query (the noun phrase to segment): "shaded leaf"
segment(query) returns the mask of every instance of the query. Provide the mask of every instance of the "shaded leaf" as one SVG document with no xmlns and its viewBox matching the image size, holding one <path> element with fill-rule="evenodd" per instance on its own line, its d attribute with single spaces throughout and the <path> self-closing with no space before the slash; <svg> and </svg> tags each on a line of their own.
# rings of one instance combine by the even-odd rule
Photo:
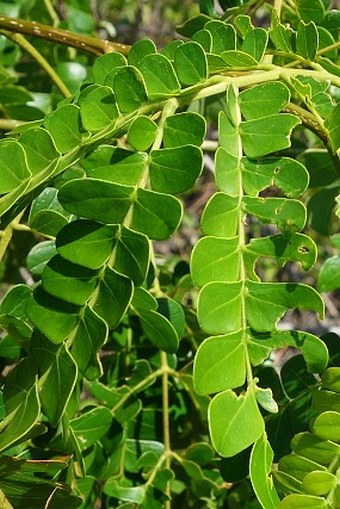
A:
<svg viewBox="0 0 340 509">
<path fill-rule="evenodd" d="M 65 153 L 79 146 L 81 142 L 82 138 L 80 114 L 80 110 L 79 107 L 73 104 L 67 104 L 60 107 L 48 116 L 45 120 L 44 125 L 51 135 L 56 147 L 61 153 Z"/>
<path fill-rule="evenodd" d="M 197 42 L 191 41 L 179 46 L 175 52 L 174 57 L 174 67 L 180 82 L 185 86 L 193 85 L 206 78 L 208 74 L 207 61 L 205 53 L 202 48 Z"/>
<path fill-rule="evenodd" d="M 141 74 L 137 68 L 132 66 L 126 66 L 119 69 L 115 75 L 113 84 L 115 95 L 119 109 L 123 113 L 128 113 L 134 111 L 147 102 L 147 99 L 144 80 Z"/>
<path fill-rule="evenodd" d="M 271 470 L 273 459 L 273 453 L 269 443 L 264 435 L 254 444 L 251 455 L 250 462 L 250 479 L 257 498 L 265 509 L 276 509 L 280 500 L 275 489 L 271 476 L 269 475 Z"/>
<path fill-rule="evenodd" d="M 65 346 L 56 346 L 43 336 L 39 334 L 35 333 L 32 338 L 30 353 L 33 361 L 36 365 L 40 377 L 43 381 L 39 394 L 43 412 L 44 412 L 52 426 L 56 427 L 64 413 L 77 379 L 77 367 Z"/>
<path fill-rule="evenodd" d="M 27 314 L 32 323 L 46 336 L 55 344 L 61 343 L 73 331 L 76 326 L 80 309 L 79 307 L 51 296 L 39 285 L 34 291 L 33 295 L 28 299 L 26 308 Z"/>
</svg>

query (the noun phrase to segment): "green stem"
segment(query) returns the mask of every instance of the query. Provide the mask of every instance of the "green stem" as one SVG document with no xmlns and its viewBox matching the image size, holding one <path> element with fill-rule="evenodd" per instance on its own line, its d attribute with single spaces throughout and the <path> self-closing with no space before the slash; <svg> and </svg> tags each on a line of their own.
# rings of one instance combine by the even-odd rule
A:
<svg viewBox="0 0 340 509">
<path fill-rule="evenodd" d="M 14 508 L 10 503 L 5 494 L 1 489 L 0 491 L 0 508 L 3 509 L 14 509 Z"/>
<path fill-rule="evenodd" d="M 167 354 L 161 350 L 160 354 L 161 360 L 161 365 L 163 369 L 162 380 L 162 402 L 163 424 L 163 441 L 165 449 L 165 464 L 168 469 L 171 465 L 171 460 L 170 456 L 171 452 L 170 429 L 169 410 L 169 387 L 168 372 L 169 368 L 167 360 Z M 166 493 L 170 500 L 171 493 L 170 488 L 169 482 L 166 489 Z M 169 499 L 165 504 L 164 509 L 171 509 L 171 502 Z"/>
<path fill-rule="evenodd" d="M 50 0 L 43 0 L 47 11 L 53 23 L 53 26 L 56 27 L 59 23 L 59 18 Z"/>
<path fill-rule="evenodd" d="M 25 122 L 13 119 L 0 119 L 0 130 L 5 131 L 10 131 L 15 128 L 25 123 Z"/>
<path fill-rule="evenodd" d="M 326 146 L 328 142 L 327 134 L 323 127 L 313 113 L 312 113 L 297 105 L 293 103 L 289 103 L 285 109 L 285 110 L 294 114 L 299 117 L 303 124 L 318 136 L 322 141 Z"/>
<path fill-rule="evenodd" d="M 2 232 L 1 230 L 0 243 L 0 262 L 2 261 L 4 256 L 11 241 L 13 233 L 20 221 L 23 215 L 24 211 L 22 211 Z"/>
<path fill-rule="evenodd" d="M 16 33 L 12 33 L 4 30 L 0 30 L 0 34 L 1 33 L 11 40 L 17 44 L 23 49 L 29 53 L 46 73 L 64 96 L 67 97 L 71 96 L 71 92 L 69 90 L 60 78 L 53 68 L 41 54 L 41 53 L 34 48 L 21 34 Z"/>
<path fill-rule="evenodd" d="M 4 30 L 8 32 L 26 35 L 43 39 L 48 42 L 61 44 L 68 46 L 96 55 L 100 55 L 109 52 L 118 52 L 125 55 L 129 52 L 130 46 L 90 37 L 78 34 L 65 30 L 34 22 L 21 19 L 11 18 L 7 16 L 0 16 L 0 30 Z"/>
<path fill-rule="evenodd" d="M 317 53 L 317 55 L 322 55 L 326 53 L 331 50 L 340 48 L 340 41 L 338 41 L 328 46 L 321 48 Z"/>
<path fill-rule="evenodd" d="M 238 250 L 240 253 L 239 276 L 241 283 L 242 281 L 241 298 L 241 324 L 243 336 L 242 340 L 244 345 L 246 362 L 247 378 L 248 385 L 253 385 L 253 376 L 251 364 L 248 351 L 247 338 L 246 332 L 247 328 L 246 305 L 245 298 L 247 290 L 246 285 L 247 275 L 244 257 L 244 251 L 246 243 L 245 224 L 245 214 L 243 210 L 243 205 L 244 193 L 242 176 L 241 165 L 243 154 L 243 150 L 241 136 L 238 135 L 237 155 L 239 167 L 239 178 L 238 201 L 238 209 L 239 213 L 238 222 L 238 237 L 239 241 L 238 246 Z M 242 119 L 241 111 L 237 101 L 236 118 L 235 119 L 238 132 Z M 240 91 L 235 90 L 237 97 Z"/>
<path fill-rule="evenodd" d="M 277 12 L 278 17 L 280 21 L 281 15 L 283 4 L 283 0 L 274 0 L 274 8 Z"/>
<path fill-rule="evenodd" d="M 150 383 L 163 375 L 165 371 L 169 374 L 173 376 L 177 376 L 177 372 L 173 370 L 167 366 L 166 368 L 162 366 L 162 367 L 151 373 L 140 382 L 130 389 L 130 391 L 120 399 L 120 400 L 111 410 L 113 414 L 123 406 L 129 398 L 132 395 L 140 391 Z"/>
</svg>

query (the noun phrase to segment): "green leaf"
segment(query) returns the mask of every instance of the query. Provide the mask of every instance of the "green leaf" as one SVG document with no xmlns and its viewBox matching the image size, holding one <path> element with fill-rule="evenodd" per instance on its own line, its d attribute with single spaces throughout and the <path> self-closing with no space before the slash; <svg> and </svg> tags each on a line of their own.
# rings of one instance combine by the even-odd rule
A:
<svg viewBox="0 0 340 509">
<path fill-rule="evenodd" d="M 133 44 L 129 52 L 128 57 L 128 61 L 129 65 L 136 66 L 138 67 L 138 63 L 142 60 L 142 58 L 148 55 L 157 53 L 157 49 L 155 44 L 152 40 L 148 39 L 141 39 Z"/>
<path fill-rule="evenodd" d="M 150 146 L 154 143 L 156 136 L 157 129 L 157 125 L 154 121 L 149 118 L 145 116 L 140 116 L 135 118 L 129 127 L 127 138 L 128 142 L 134 149 L 144 151 L 150 148 Z"/>
<path fill-rule="evenodd" d="M 61 343 L 74 329 L 78 321 L 79 307 L 65 302 L 49 295 L 40 285 L 34 291 L 33 295 L 28 299 L 26 308 L 27 314 L 32 323 L 46 336 L 55 344 Z"/>
<path fill-rule="evenodd" d="M 113 417 L 109 409 L 99 406 L 84 413 L 80 416 L 70 421 L 70 426 L 80 446 L 81 450 L 84 450 L 101 438 L 105 434 L 108 432 L 111 425 Z"/>
<path fill-rule="evenodd" d="M 116 184 L 91 178 L 85 179 L 76 179 L 66 183 L 61 188 L 58 195 L 59 200 L 65 209 L 74 214 L 87 218 L 101 221 L 107 223 L 119 223 L 123 221 L 132 203 L 132 195 L 134 191 L 133 187 Z"/>
<path fill-rule="evenodd" d="M 194 387 L 198 394 L 204 395 L 218 392 L 223 390 L 242 386 L 245 381 L 246 373 L 245 344 L 243 331 L 239 331 L 226 335 L 216 336 L 207 338 L 200 345 L 195 357 L 194 368 Z"/>
<path fill-rule="evenodd" d="M 325 10 L 324 3 L 320 0 L 297 0 L 296 2 L 299 15 L 303 21 L 308 22 L 313 21 L 317 23 L 323 20 L 325 14 Z"/>
<path fill-rule="evenodd" d="M 118 483 L 118 481 L 113 478 L 107 481 L 104 487 L 104 492 L 108 495 L 115 498 L 137 504 L 141 504 L 143 502 L 145 495 L 145 487 L 141 486 L 132 487 L 122 486 Z"/>
<path fill-rule="evenodd" d="M 277 12 L 274 9 L 272 12 L 272 25 L 270 33 L 270 37 L 276 48 L 285 52 L 292 52 L 292 48 L 293 36 L 294 34 L 291 28 L 282 24 L 279 19 Z"/>
<path fill-rule="evenodd" d="M 40 406 L 38 396 L 36 372 L 28 358 L 24 359 L 7 375 L 4 388 L 4 397 L 7 416 L 1 425 L 0 446 L 0 451 L 3 451 L 24 440 L 37 423 L 40 412 Z"/>
<path fill-rule="evenodd" d="M 220 55 L 223 51 L 234 50 L 236 49 L 236 32 L 233 26 L 225 23 L 221 21 L 213 20 L 207 22 L 204 27 L 207 30 L 211 33 L 212 37 L 212 46 L 211 53 L 216 53 L 214 54 Z"/>
<path fill-rule="evenodd" d="M 201 149 L 192 145 L 179 146 L 181 147 L 166 148 L 158 150 L 153 150 L 150 155 L 150 180 L 152 187 L 155 191 L 174 194 L 184 192 L 191 188 L 202 171 L 203 167 L 203 155 Z"/>
<path fill-rule="evenodd" d="M 208 74 L 208 69 L 206 55 L 200 44 L 196 42 L 192 41 L 191 42 L 187 42 L 179 46 L 175 52 L 174 57 L 174 67 L 181 84 L 185 86 L 193 85 L 207 78 Z"/>
<path fill-rule="evenodd" d="M 148 238 L 142 234 L 134 231 L 125 227 L 122 227 L 118 236 L 115 251 L 115 256 L 114 267 L 117 272 L 127 276 L 137 285 L 142 284 L 147 274 L 149 266 L 150 250 L 150 246 Z"/>
<path fill-rule="evenodd" d="M 42 283 L 43 287 L 49 294 L 72 304 L 81 305 L 85 304 L 92 294 L 97 285 L 99 276 L 97 271 L 71 263 L 64 259 L 59 255 L 55 255 L 47 264 L 42 275 Z"/>
<path fill-rule="evenodd" d="M 286 239 L 283 235 L 277 235 L 251 239 L 249 244 L 246 247 L 246 258 L 248 252 L 252 258 L 256 256 L 256 259 L 261 256 L 271 257 L 276 259 L 280 266 L 282 266 L 289 261 L 298 261 L 305 270 L 308 270 L 315 264 L 317 255 L 317 249 L 313 240 L 309 237 L 298 233 Z"/>
<path fill-rule="evenodd" d="M 154 100 L 161 97 L 171 96 L 179 92 L 180 86 L 172 64 L 168 58 L 161 54 L 151 54 L 144 57 L 138 64 L 138 68 L 142 74 L 146 84 L 147 93 L 150 100 Z"/>
<path fill-rule="evenodd" d="M 92 70 L 94 82 L 100 85 L 107 85 L 113 87 L 113 78 L 120 68 L 126 65 L 126 61 L 125 57 L 121 54 L 117 52 L 110 52 L 96 58 L 94 62 Z"/>
<path fill-rule="evenodd" d="M 212 36 L 210 32 L 208 30 L 202 29 L 197 32 L 192 36 L 192 40 L 200 44 L 204 50 L 205 52 L 210 53 L 212 48 Z"/>
<path fill-rule="evenodd" d="M 152 310 L 139 309 L 138 315 L 143 329 L 148 339 L 160 349 L 168 353 L 173 353 L 177 351 L 179 340 L 178 335 L 174 327 L 170 321 L 161 314 Z"/>
<path fill-rule="evenodd" d="M 133 282 L 128 278 L 118 273 L 109 267 L 106 268 L 101 278 L 98 289 L 96 291 L 96 299 L 92 309 L 102 318 L 103 318 L 110 328 L 116 328 L 124 315 L 130 303 L 133 292 Z"/>
<path fill-rule="evenodd" d="M 296 38 L 296 47 L 297 53 L 306 59 L 310 61 L 314 60 L 317 54 L 319 46 L 319 36 L 316 25 L 312 22 L 307 24 L 300 20 L 298 27 Z"/>
<path fill-rule="evenodd" d="M 74 264 L 81 265 L 90 269 L 98 269 L 104 264 L 111 254 L 115 244 L 118 231 L 118 225 L 103 225 L 97 222 L 88 220 L 76 220 L 68 224 L 59 231 L 56 240 L 56 247 L 59 254 L 66 260 Z"/>
<path fill-rule="evenodd" d="M 212 235 L 229 238 L 236 236 L 239 214 L 239 206 L 237 197 L 232 197 L 224 193 L 215 193 L 210 199 L 206 205 L 201 220 L 201 227 L 203 232 L 208 235 Z"/>
<path fill-rule="evenodd" d="M 257 389 L 255 393 L 256 400 L 261 407 L 268 412 L 271 413 L 275 414 L 279 412 L 278 404 L 277 403 L 273 397 L 273 391 L 269 388 L 264 389 L 259 387 L 257 387 Z"/>
<path fill-rule="evenodd" d="M 24 195 L 28 187 L 30 182 L 27 180 L 20 184 L 14 189 L 10 192 L 0 197 L 0 214 L 2 217 L 2 225 L 8 225 L 8 223 L 15 218 L 17 214 L 15 214 L 16 210 L 15 209 L 13 213 L 13 208 L 18 200 Z M 10 210 L 12 207 L 12 209 L 8 215 L 9 216 L 4 218 L 4 214 Z"/>
<path fill-rule="evenodd" d="M 204 117 L 194 112 L 181 112 L 167 117 L 164 125 L 163 144 L 165 148 L 179 147 L 185 145 L 195 145 L 200 146 L 204 140 L 206 129 L 206 123 Z"/>
<path fill-rule="evenodd" d="M 32 359 L 36 366 L 40 377 L 43 381 L 39 393 L 42 409 L 52 426 L 56 427 L 64 413 L 77 379 L 77 367 L 67 349 L 64 345 L 60 346 L 55 345 L 42 335 L 35 333 L 32 338 L 30 352 Z"/>
<path fill-rule="evenodd" d="M 337 104 L 334 108 L 329 116 L 326 120 L 325 125 L 328 131 L 329 136 L 334 153 L 340 146 L 340 133 L 339 129 L 340 117 L 340 104 Z"/>
<path fill-rule="evenodd" d="M 241 282 L 226 283 L 218 282 L 214 282 L 206 284 L 199 293 L 198 302 L 198 316 L 199 322 L 204 331 L 211 334 L 217 334 L 234 332 L 241 328 L 242 286 Z"/>
<path fill-rule="evenodd" d="M 340 413 L 332 411 L 327 411 L 318 416 L 315 421 L 313 425 L 313 432 L 319 437 L 324 439 L 333 441 L 340 444 Z"/>
<path fill-rule="evenodd" d="M 297 454 L 314 461 L 321 465 L 328 467 L 338 455 L 340 451 L 340 446 L 337 444 L 320 438 L 313 434 L 307 432 L 296 434 L 293 439 L 291 445 L 293 451 Z"/>
<path fill-rule="evenodd" d="M 267 115 L 272 115 L 278 113 L 288 105 L 290 98 L 290 92 L 287 86 L 283 83 L 273 81 L 275 82 L 267 82 L 245 90 L 240 93 L 239 98 L 241 111 L 246 120 L 250 120 L 258 118 L 263 118 L 263 112 Z"/>
<path fill-rule="evenodd" d="M 318 277 L 317 285 L 319 292 L 328 292 L 336 289 L 340 287 L 340 257 L 338 254 L 327 259 L 321 267 Z"/>
<path fill-rule="evenodd" d="M 175 39 L 170 41 L 161 49 L 160 53 L 167 57 L 169 60 L 173 61 L 175 52 L 180 45 L 184 44 L 184 40 Z"/>
<path fill-rule="evenodd" d="M 83 90 L 79 96 L 80 113 L 82 124 L 85 130 L 95 132 L 108 126 L 112 125 L 118 116 L 118 112 L 115 101 L 112 89 L 108 87 L 92 85 Z"/>
<path fill-rule="evenodd" d="M 213 445 L 219 454 L 224 457 L 229 457 L 233 456 L 258 440 L 264 431 L 264 424 L 263 419 L 258 409 L 253 391 L 249 391 L 243 395 L 237 396 L 232 390 L 227 390 L 214 397 L 209 406 L 209 426 Z"/>
<path fill-rule="evenodd" d="M 221 56 L 228 66 L 233 67 L 237 67 L 244 68 L 250 67 L 257 66 L 258 62 L 252 56 L 245 52 L 237 50 L 230 50 L 222 52 Z"/>
<path fill-rule="evenodd" d="M 85 169 L 88 176 L 94 178 L 111 182 L 115 184 L 132 185 L 138 185 L 147 168 L 148 159 L 147 154 L 140 152 L 134 152 L 120 148 L 107 145 L 101 145 L 84 160 L 82 161 L 82 165 Z"/>
<path fill-rule="evenodd" d="M 167 239 L 177 228 L 182 218 L 182 206 L 180 201 L 174 197 L 164 194 L 138 188 L 136 201 L 133 208 L 132 228 L 147 235 L 152 239 L 159 240 Z"/>
<path fill-rule="evenodd" d="M 321 187 L 332 183 L 336 181 L 337 177 L 335 169 L 331 158 L 329 154 L 326 150 L 322 149 L 310 149 L 302 153 L 302 161 L 305 165 L 308 170 L 310 176 L 310 180 L 309 187 Z"/>
<path fill-rule="evenodd" d="M 53 210 L 40 210 L 37 215 L 34 217 L 30 223 L 30 228 L 34 231 L 43 235 L 50 236 L 55 236 L 61 228 L 67 224 L 67 220 L 65 216 Z"/>
<path fill-rule="evenodd" d="M 57 151 L 50 135 L 45 129 L 39 128 L 31 128 L 20 135 L 20 144 L 24 149 L 26 155 L 27 165 L 33 176 L 46 169 L 56 161 L 60 155 Z"/>
<path fill-rule="evenodd" d="M 327 58 L 331 60 L 336 61 L 338 56 L 338 49 L 332 45 L 336 42 L 335 41 L 334 38 L 330 32 L 323 27 L 317 26 L 318 33 L 319 37 L 319 50 L 325 48 L 329 48 L 327 47 L 332 46 L 329 51 L 325 52 L 324 55 Z"/>
<path fill-rule="evenodd" d="M 313 395 L 313 408 L 319 413 L 327 411 L 333 411 L 338 412 L 340 411 L 339 396 L 333 392 L 324 390 L 318 390 Z"/>
<path fill-rule="evenodd" d="M 266 117 L 241 122 L 240 130 L 244 151 L 247 156 L 251 158 L 256 158 L 280 150 L 290 147 L 290 136 L 293 128 L 301 123 L 300 119 L 294 115 L 285 113 L 270 115 Z"/>
<path fill-rule="evenodd" d="M 178 33 L 186 37 L 190 37 L 192 36 L 198 31 L 204 28 L 205 24 L 211 20 L 212 19 L 208 16 L 204 14 L 200 14 L 193 17 L 186 21 L 180 26 L 176 29 Z"/>
<path fill-rule="evenodd" d="M 185 331 L 185 317 L 184 313 L 183 308 L 176 300 L 166 297 L 162 297 L 157 299 L 158 306 L 156 311 L 161 314 L 168 319 L 175 329 L 180 340 L 183 336 Z"/>
<path fill-rule="evenodd" d="M 271 350 L 275 348 L 283 348 L 290 346 L 300 350 L 303 355 L 310 373 L 322 373 L 327 366 L 328 362 L 328 352 L 324 342 L 317 337 L 310 333 L 296 330 L 292 331 L 275 330 L 270 332 L 262 334 L 258 334 L 253 331 L 249 334 L 250 341 L 248 345 L 251 362 L 255 365 L 262 363 L 270 354 Z"/>
<path fill-rule="evenodd" d="M 156 311 L 158 305 L 157 301 L 147 290 L 142 287 L 134 289 L 134 297 L 130 305 L 138 311 L 148 310 L 146 311 L 152 310 Z"/>
<path fill-rule="evenodd" d="M 221 147 L 219 147 L 216 152 L 215 157 L 215 163 L 216 181 L 218 188 L 226 193 L 231 196 L 237 196 L 239 187 L 240 175 L 240 159 L 236 156 L 232 154 L 228 153 L 228 151 Z"/>
<path fill-rule="evenodd" d="M 312 195 L 308 203 L 308 212 L 310 227 L 322 235 L 329 235 L 331 228 L 331 220 L 334 208 L 336 204 L 336 198 L 340 191 L 340 187 L 324 187 Z"/>
<path fill-rule="evenodd" d="M 60 153 L 65 153 L 79 146 L 81 142 L 82 138 L 81 125 L 80 110 L 78 106 L 71 104 L 67 104 L 60 107 L 49 115 L 45 120 L 44 125 L 51 135 L 57 149 Z"/>
<path fill-rule="evenodd" d="M 340 393 L 340 368 L 336 367 L 329 367 L 327 370 L 322 373 L 321 381 L 322 387 L 323 388 Z"/>
<path fill-rule="evenodd" d="M 283 233 L 290 235 L 302 230 L 305 225 L 307 217 L 306 209 L 302 202 L 296 200 L 281 198 L 256 198 L 247 196 L 244 199 L 245 210 L 250 214 L 254 215 L 264 223 L 271 223 L 276 224 Z"/>
<path fill-rule="evenodd" d="M 102 374 L 102 367 L 99 358 L 99 349 L 106 341 L 108 333 L 108 326 L 88 305 L 82 315 L 73 339 L 71 353 L 81 372 L 88 380 L 93 380 L 100 377 Z"/>
<path fill-rule="evenodd" d="M 302 484 L 302 488 L 305 493 L 318 496 L 323 495 L 327 495 L 332 488 L 336 485 L 336 478 L 332 473 L 328 472 L 315 471 L 307 474 L 303 480 Z"/>
<path fill-rule="evenodd" d="M 308 309 L 316 311 L 321 319 L 324 314 L 324 304 L 319 294 L 311 287 L 297 283 L 268 283 L 248 281 L 247 286 L 249 292 L 246 298 L 246 312 L 250 327 L 259 332 L 273 329 L 277 322 L 288 308 Z M 259 315 L 259 307 L 266 309 L 266 313 Z"/>
<path fill-rule="evenodd" d="M 2 299 L 0 306 L 0 314 L 5 315 L 14 316 L 21 319 L 27 319 L 26 310 L 26 302 L 32 293 L 32 289 L 24 284 L 18 284 L 10 289 L 5 295 Z"/>
<path fill-rule="evenodd" d="M 30 178 L 31 173 L 26 163 L 25 153 L 23 147 L 15 141 L 9 140 L 2 140 L 0 144 L 0 172 L 1 176 L 0 189 L 0 195 L 11 191 L 15 191 L 23 182 Z M 13 164 L 14 160 L 16 164 Z"/>
<path fill-rule="evenodd" d="M 273 459 L 273 452 L 264 434 L 254 445 L 251 453 L 250 464 L 250 479 L 257 498 L 260 502 L 263 508 L 268 509 L 276 509 L 280 500 L 275 489 L 271 476 L 269 475 L 272 467 Z"/>
<path fill-rule="evenodd" d="M 280 502 L 278 509 L 327 509 L 328 505 L 325 499 L 323 498 L 313 496 L 296 494 L 291 494 L 293 495 L 289 495 Z"/>
<path fill-rule="evenodd" d="M 196 244 L 192 253 L 191 264 L 191 272 L 194 283 L 198 286 L 203 286 L 211 281 L 219 281 L 232 282 L 239 279 L 239 267 L 240 261 L 239 242 L 237 237 L 229 239 L 218 237 L 204 237 Z"/>
<path fill-rule="evenodd" d="M 257 62 L 261 62 L 265 52 L 267 46 L 268 40 L 268 35 L 267 31 L 263 28 L 254 28 L 256 29 L 249 30 L 246 34 L 241 46 L 241 50 L 246 53 L 253 57 Z M 249 21 L 250 24 L 250 18 Z"/>
<path fill-rule="evenodd" d="M 120 111 L 123 113 L 128 113 L 134 111 L 143 105 L 147 103 L 145 84 L 143 77 L 137 68 L 132 66 L 125 66 L 118 70 L 114 78 L 114 83 L 113 83 L 116 101 Z"/>
<path fill-rule="evenodd" d="M 302 481 L 306 475 L 311 472 L 319 470 L 322 471 L 326 471 L 326 468 L 319 465 L 316 462 L 295 454 L 290 454 L 280 458 L 278 467 L 280 471 L 287 473 L 298 480 Z"/>
</svg>

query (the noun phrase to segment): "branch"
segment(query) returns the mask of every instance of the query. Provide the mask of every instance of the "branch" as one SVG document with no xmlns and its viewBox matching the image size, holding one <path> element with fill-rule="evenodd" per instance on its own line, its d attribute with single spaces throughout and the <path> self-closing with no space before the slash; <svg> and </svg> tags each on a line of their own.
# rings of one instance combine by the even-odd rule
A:
<svg viewBox="0 0 340 509">
<path fill-rule="evenodd" d="M 13 18 L 5 16 L 0 16 L 0 30 L 5 30 L 9 32 L 16 33 L 39 38 L 52 43 L 56 43 L 72 47 L 98 56 L 110 52 L 118 52 L 126 55 L 130 48 L 130 46 L 73 33 L 67 30 L 56 28 L 33 21 Z"/>
<path fill-rule="evenodd" d="M 16 33 L 12 33 L 8 31 L 0 30 L 0 34 L 2 34 L 17 44 L 31 55 L 51 79 L 60 91 L 65 97 L 71 96 L 71 92 L 69 91 L 67 87 L 52 67 L 39 51 L 27 41 L 23 35 Z"/>
</svg>

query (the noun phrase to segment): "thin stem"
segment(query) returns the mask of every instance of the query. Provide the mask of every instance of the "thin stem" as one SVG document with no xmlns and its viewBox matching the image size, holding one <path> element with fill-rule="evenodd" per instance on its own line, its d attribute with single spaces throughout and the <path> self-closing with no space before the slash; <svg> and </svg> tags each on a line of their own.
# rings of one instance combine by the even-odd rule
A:
<svg viewBox="0 0 340 509">
<path fill-rule="evenodd" d="M 60 78 L 53 68 L 41 54 L 41 53 L 34 48 L 21 34 L 16 33 L 12 33 L 4 30 L 0 30 L 0 34 L 1 33 L 11 40 L 17 44 L 31 55 L 36 61 L 39 65 L 46 73 L 64 96 L 65 97 L 71 96 L 71 92 L 69 90 Z"/>
<path fill-rule="evenodd" d="M 35 22 L 13 18 L 6 16 L 0 16 L 0 30 L 22 34 L 43 39 L 48 42 L 61 44 L 68 46 L 96 55 L 100 55 L 109 52 L 118 52 L 125 55 L 129 52 L 130 46 L 109 41 L 73 33 L 69 31 Z"/>
<path fill-rule="evenodd" d="M 169 411 L 169 389 L 168 370 L 169 368 L 167 360 L 167 354 L 161 350 L 160 354 L 161 360 L 161 365 L 163 369 L 162 380 L 162 402 L 163 424 L 163 441 L 165 449 L 164 454 L 166 455 L 165 462 L 166 467 L 170 469 L 171 461 L 170 455 L 171 453 L 170 428 Z M 170 500 L 171 493 L 170 488 L 169 482 L 166 489 L 166 493 Z M 167 500 L 165 504 L 165 509 L 171 509 L 171 501 Z"/>
<path fill-rule="evenodd" d="M 47 11 L 53 23 L 53 26 L 56 27 L 59 23 L 59 18 L 50 0 L 43 0 Z"/>
<path fill-rule="evenodd" d="M 129 398 L 132 395 L 140 391 L 150 383 L 163 375 L 166 369 L 167 373 L 173 376 L 177 376 L 177 372 L 173 370 L 167 366 L 166 368 L 162 367 L 151 373 L 140 382 L 130 389 L 130 391 L 122 397 L 119 401 L 111 410 L 113 414 L 123 406 Z"/>
<path fill-rule="evenodd" d="M 25 123 L 25 122 L 13 119 L 0 119 L 0 130 L 5 131 L 10 131 L 15 128 Z"/>
<path fill-rule="evenodd" d="M 2 261 L 5 254 L 10 243 L 12 238 L 13 232 L 20 221 L 23 215 L 24 211 L 22 211 L 1 233 L 0 242 L 0 262 Z"/>
<path fill-rule="evenodd" d="M 323 128 L 322 124 L 320 124 L 314 114 L 297 105 L 293 103 L 289 103 L 285 109 L 285 110 L 294 114 L 298 116 L 304 125 L 316 134 L 322 140 L 325 145 L 328 141 L 327 134 Z"/>
<path fill-rule="evenodd" d="M 281 15 L 283 4 L 283 0 L 274 0 L 274 8 L 277 12 L 278 17 L 280 21 Z"/>
<path fill-rule="evenodd" d="M 322 48 L 317 52 L 318 55 L 322 55 L 326 53 L 331 50 L 340 48 L 340 41 L 339 41 L 332 44 Z"/>
</svg>

